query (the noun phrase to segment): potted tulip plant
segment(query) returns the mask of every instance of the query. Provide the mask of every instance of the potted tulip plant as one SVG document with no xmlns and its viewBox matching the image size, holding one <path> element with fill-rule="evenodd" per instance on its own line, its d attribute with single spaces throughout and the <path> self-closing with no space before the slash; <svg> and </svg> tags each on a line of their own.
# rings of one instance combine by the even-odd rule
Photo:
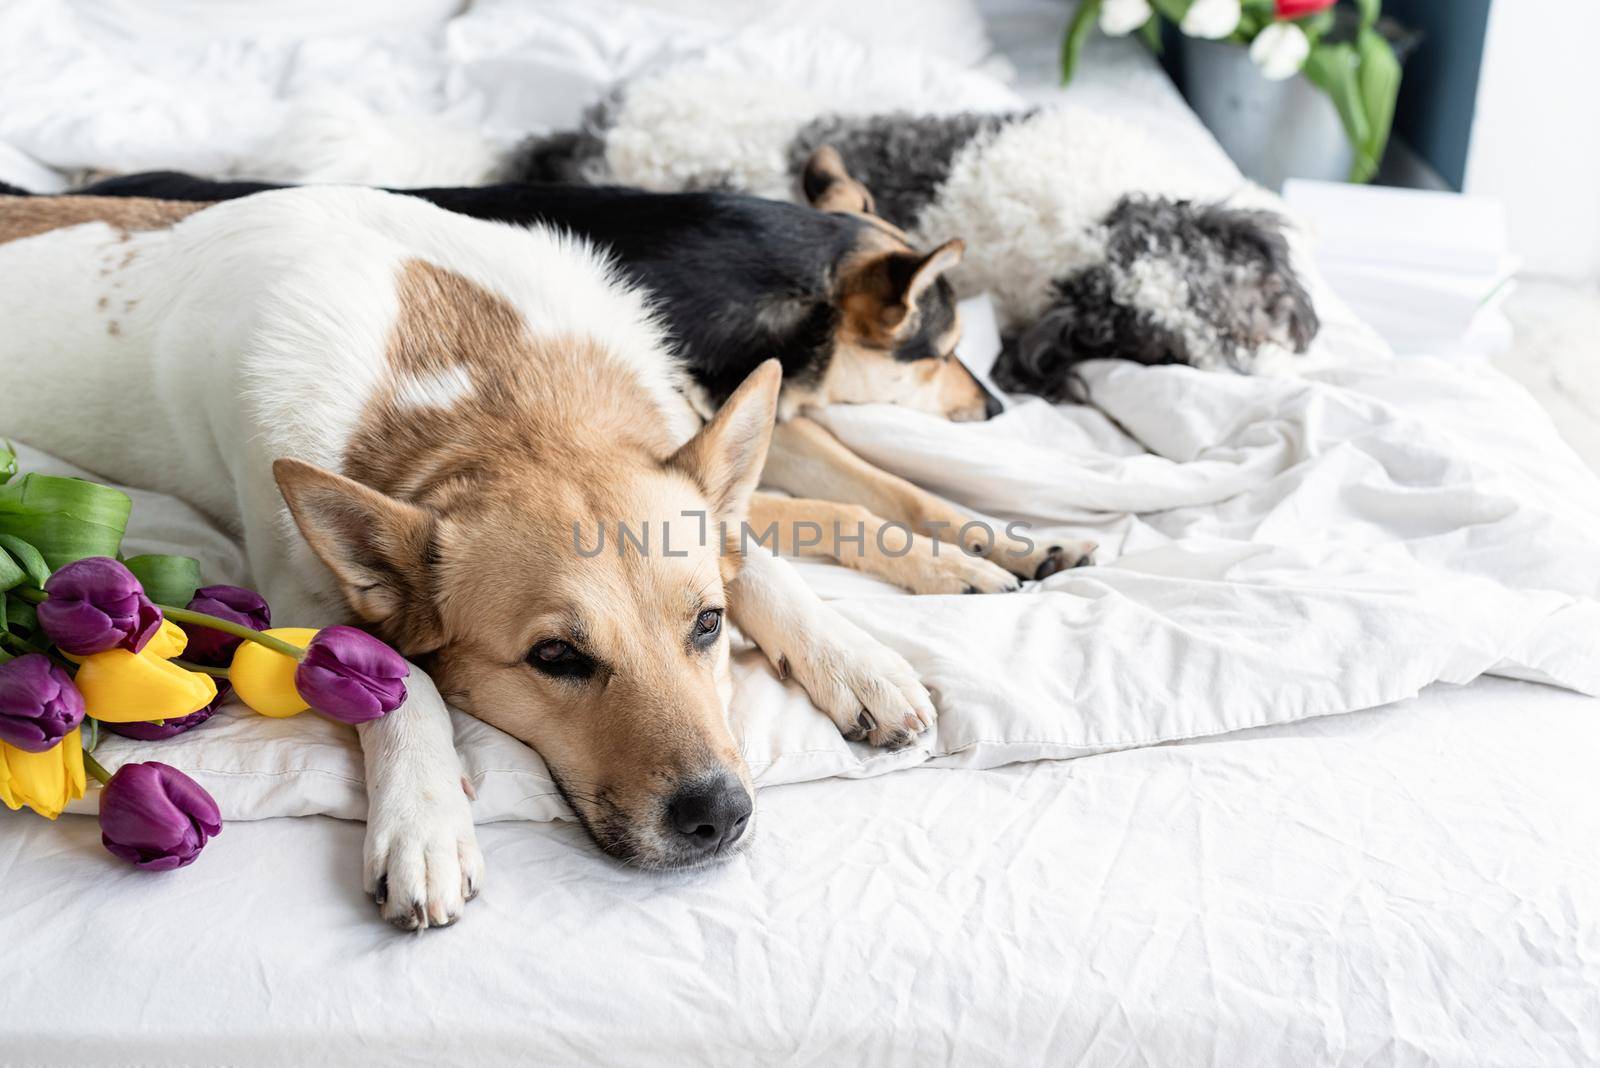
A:
<svg viewBox="0 0 1600 1068">
<path fill-rule="evenodd" d="M 54 819 L 97 780 L 102 843 L 111 854 L 149 871 L 187 866 L 221 829 L 221 811 L 207 792 L 182 771 L 162 762 L 131 763 L 110 772 L 95 757 L 101 729 L 150 742 L 173 737 L 204 725 L 231 688 L 245 705 L 264 715 L 285 718 L 309 710 L 352 726 L 384 716 L 405 701 L 407 663 L 383 642 L 350 626 L 272 629 L 270 608 L 256 592 L 233 586 L 199 586 L 199 564 L 180 556 L 117 557 L 132 501 L 118 490 L 83 480 L 29 474 L 15 480 L 15 454 L 0 442 L 0 803 Z"/>
<path fill-rule="evenodd" d="M 1063 41 L 1062 81 L 1070 81 L 1086 38 L 1097 27 L 1110 37 L 1139 33 L 1154 50 L 1162 49 L 1164 23 L 1177 27 L 1182 84 L 1191 105 L 1246 174 L 1275 189 L 1289 175 L 1367 182 L 1377 173 L 1388 141 L 1402 72 L 1394 27 L 1380 22 L 1381 0 L 1354 0 L 1352 7 L 1340 7 L 1335 0 L 1081 0 Z"/>
</svg>

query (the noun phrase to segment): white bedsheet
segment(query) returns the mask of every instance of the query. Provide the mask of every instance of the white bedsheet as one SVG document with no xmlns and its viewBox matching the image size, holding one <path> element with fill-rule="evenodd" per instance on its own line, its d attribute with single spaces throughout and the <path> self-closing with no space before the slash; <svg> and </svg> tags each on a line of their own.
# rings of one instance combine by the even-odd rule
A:
<svg viewBox="0 0 1600 1068">
<path fill-rule="evenodd" d="M 933 693 L 941 718 L 911 749 L 893 754 L 848 742 L 753 650 L 736 663 L 735 727 L 759 785 L 878 775 L 917 765 L 980 768 L 1144 746 L 1365 709 L 1413 696 L 1433 681 L 1463 684 L 1488 672 L 1600 694 L 1600 561 L 1592 537 L 1600 521 L 1600 483 L 1560 441 L 1546 416 L 1520 388 L 1498 373 L 1426 360 L 1381 359 L 1296 377 L 1249 377 L 1108 362 L 1085 367 L 1093 408 L 1026 403 L 987 423 L 955 424 L 888 406 L 834 408 L 819 415 L 859 454 L 992 516 L 996 531 L 1027 520 L 1031 537 L 1090 534 L 1102 540 L 1103 565 L 1059 574 L 1016 595 L 913 597 L 830 564 L 806 564 L 805 575 L 848 618 L 906 656 Z M 238 710 L 199 730 L 159 744 L 108 739 L 103 760 L 161 759 L 197 775 L 232 820 L 318 813 L 360 819 L 366 810 L 354 733 L 310 716 L 279 722 Z M 477 820 L 569 818 L 537 755 L 486 725 L 458 713 L 457 742 L 478 792 Z M 129 550 L 144 550 L 147 521 L 170 547 L 182 507 L 146 496 L 135 513 Z M 215 532 L 191 533 L 196 545 L 222 541 L 227 541 Z M 94 810 L 94 790 L 74 810 Z"/>
<path fill-rule="evenodd" d="M 1384 1065 L 1580 1065 L 1600 1061 L 1600 775 L 1600 701 L 1521 682 L 1483 680 L 1464 690 L 1440 685 L 1397 707 L 1210 740 L 987 772 L 919 769 L 860 782 L 804 784 L 763 791 L 755 849 L 726 868 L 694 877 L 641 876 L 599 857 L 573 824 L 503 824 L 481 828 L 490 881 L 456 928 L 408 937 L 378 924 L 358 885 L 362 825 L 319 818 L 229 824 L 196 866 L 158 877 L 131 871 L 101 851 L 92 818 L 0 819 L 0 902 L 8 980 L 0 997 L 1 1062 L 24 1064 L 143 1063 L 913 1064 Z"/>
<path fill-rule="evenodd" d="M 754 658 L 740 666 L 747 749 L 765 784 L 848 775 L 762 790 L 754 850 L 725 869 L 690 877 L 644 877 L 597 854 L 562 813 L 532 755 L 466 720 L 461 740 L 480 789 L 480 827 L 490 882 L 457 929 L 411 938 L 382 927 L 359 890 L 360 824 L 322 818 L 243 820 L 276 812 L 362 814 L 358 764 L 347 736 L 326 725 L 229 717 L 158 751 L 199 773 L 232 820 L 196 866 L 156 878 L 126 869 L 100 850 L 93 819 L 0 813 L 0 1063 L 185 1062 L 639 1063 L 646 1062 L 1297 1064 L 1580 1064 L 1600 1061 L 1600 700 L 1548 686 L 1474 675 L 1495 671 L 1597 690 L 1597 487 L 1524 393 L 1497 375 L 1368 353 L 1358 331 L 1339 335 L 1343 365 L 1296 382 L 1102 366 L 1092 370 L 1098 411 L 1026 406 L 987 426 L 952 427 L 877 408 L 828 412 L 833 429 L 863 453 L 989 513 L 1101 538 L 1107 563 L 1004 598 L 912 599 L 822 564 L 805 574 L 846 613 L 913 658 L 947 710 L 937 732 L 912 752 L 889 756 L 846 744 Z M 446 109 L 445 76 L 404 61 L 408 48 L 433 49 L 451 5 L 419 1 L 373 56 L 325 41 L 287 51 L 201 52 L 199 84 L 115 67 L 73 42 L 25 36 L 56 4 L 23 0 L 5 7 L 6 47 L 50 84 L 0 110 L 0 135 L 55 166 L 237 166 L 283 113 L 284 91 L 317 83 L 329 62 L 360 72 L 354 95 L 378 109 Z M 1216 148 L 1137 51 L 1117 46 L 1092 52 L 1079 99 L 1138 118 L 1215 166 Z M 1062 15 L 1052 0 L 1006 0 L 995 34 L 1023 71 L 1046 75 Z M 238 552 L 182 515 L 141 500 L 134 549 L 200 545 L 210 576 L 244 578 Z M 62 85 L 101 106 L 62 109 Z M 321 18 L 383 18 L 370 3 Z M 113 761 L 159 755 L 111 742 Z M 129 9 L 102 3 L 97 34 Z"/>
</svg>

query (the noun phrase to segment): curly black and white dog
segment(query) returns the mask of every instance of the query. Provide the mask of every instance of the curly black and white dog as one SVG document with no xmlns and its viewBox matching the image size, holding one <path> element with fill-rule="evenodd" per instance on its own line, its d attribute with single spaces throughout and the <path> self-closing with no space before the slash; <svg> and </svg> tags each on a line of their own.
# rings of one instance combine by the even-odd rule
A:
<svg viewBox="0 0 1600 1068">
<path fill-rule="evenodd" d="M 1098 356 L 1249 371 L 1270 350 L 1304 353 L 1319 330 L 1318 316 L 1291 260 L 1283 218 L 1270 211 L 1221 203 L 1223 191 L 1187 184 L 1185 166 L 1128 124 L 1070 107 L 998 114 L 798 116 L 793 109 L 752 107 L 733 84 L 720 94 L 695 86 L 696 107 L 684 108 L 684 89 L 669 76 L 625 86 L 590 111 L 582 128 L 530 139 L 509 159 L 502 179 L 633 185 L 656 190 L 733 189 L 843 210 L 872 211 L 904 229 L 918 245 L 959 235 L 969 252 L 950 278 L 960 296 L 990 293 L 1007 343 L 994 375 L 1002 387 L 1063 399 L 1072 394 L 1071 365 Z"/>
</svg>

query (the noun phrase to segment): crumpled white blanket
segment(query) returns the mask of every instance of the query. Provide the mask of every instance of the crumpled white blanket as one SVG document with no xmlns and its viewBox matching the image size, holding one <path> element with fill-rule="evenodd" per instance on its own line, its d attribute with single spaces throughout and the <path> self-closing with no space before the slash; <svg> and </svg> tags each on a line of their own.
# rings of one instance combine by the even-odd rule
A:
<svg viewBox="0 0 1600 1068">
<path fill-rule="evenodd" d="M 1013 595 L 914 597 L 831 564 L 800 564 L 807 579 L 850 619 L 907 657 L 931 689 L 942 714 L 934 730 L 899 754 L 849 743 L 753 650 L 736 661 L 735 719 L 758 785 L 876 774 L 915 765 L 986 767 L 1136 747 L 1364 709 L 1411 697 L 1433 681 L 1464 683 L 1486 672 L 1600 694 L 1600 562 L 1591 534 L 1600 522 L 1600 483 L 1562 443 L 1535 402 L 1500 373 L 1419 359 L 1381 360 L 1293 377 L 1251 377 L 1102 361 L 1085 368 L 1094 406 L 1073 408 L 1030 401 L 987 423 L 953 424 L 890 406 L 832 407 L 819 416 L 858 453 L 1000 521 L 1025 520 L 1039 537 L 1066 532 L 1100 539 L 1102 566 L 1062 573 Z M 269 721 L 236 708 L 186 736 L 160 743 L 105 742 L 114 761 L 160 758 L 197 774 L 232 820 L 318 812 L 357 819 L 365 810 L 354 734 L 311 717 Z M 565 818 L 567 812 L 534 753 L 484 724 L 459 714 L 456 740 L 478 792 L 478 820 Z M 131 545 L 144 549 L 143 525 L 154 522 L 170 546 L 172 517 L 156 499 L 138 502 Z"/>
<path fill-rule="evenodd" d="M 934 692 L 943 716 L 915 748 L 892 755 L 848 743 L 753 651 L 738 660 L 735 705 L 745 751 L 760 784 L 874 774 L 923 763 L 978 767 L 1126 748 L 1368 708 L 1412 695 L 1428 683 L 1499 673 L 1600 693 L 1600 557 L 1592 551 L 1600 485 L 1557 438 L 1548 419 L 1514 383 L 1490 371 L 1387 356 L 1321 292 L 1326 328 L 1303 378 L 1251 378 L 1104 363 L 1087 368 L 1093 406 L 1061 409 L 1031 401 L 986 424 L 951 424 L 890 407 L 832 408 L 821 418 L 860 454 L 994 518 L 1100 539 L 1102 566 L 1065 573 L 1017 595 L 919 599 L 829 564 L 802 564 L 807 579 L 851 619 L 906 655 Z M 324 11 L 310 33 L 305 2 L 275 30 L 268 12 L 230 36 L 194 12 L 191 27 L 173 16 L 148 55 L 112 48 L 136 8 L 121 1 L 18 0 L 0 10 L 0 135 L 56 167 L 177 165 L 210 172 L 244 165 L 293 102 L 337 83 L 375 110 L 459 116 L 509 135 L 532 121 L 569 122 L 602 82 L 695 54 L 840 92 L 853 87 L 880 109 L 901 92 L 927 107 L 1005 105 L 1011 90 L 944 57 L 870 45 L 817 28 L 691 24 L 675 4 L 479 2 L 457 17 L 443 0 L 413 0 L 410 21 L 372 4 Z M 110 760 L 161 758 L 196 773 L 231 819 L 321 813 L 360 818 L 365 804 L 353 734 L 308 716 L 272 722 L 235 708 L 188 735 L 163 743 L 106 742 Z M 536 755 L 485 725 L 458 715 L 456 739 L 478 791 L 477 819 L 550 819 L 566 814 Z M 140 495 L 128 551 L 185 549 L 203 557 L 209 581 L 248 581 L 238 548 L 178 503 Z M 1139 115 L 1163 115 L 1203 140 L 1164 84 L 1137 95 Z M 72 87 L 102 102 L 94 108 L 59 106 Z M 1226 161 L 1197 150 L 1194 162 L 1226 178 Z M 1113 111 L 1112 85 L 1083 88 Z"/>
<path fill-rule="evenodd" d="M 117 170 L 183 169 L 199 173 L 330 181 L 380 180 L 391 185 L 466 184 L 492 170 L 496 151 L 531 134 L 577 125 L 585 108 L 620 80 L 701 56 L 797 84 L 834 88 L 833 105 L 941 110 L 1014 107 L 1020 99 L 986 72 L 1007 73 L 1005 61 L 993 59 L 981 17 L 966 0 L 657 0 L 476 0 L 364 0 L 332 6 L 300 0 L 264 5 L 244 0 L 210 0 L 153 7 L 138 0 L 8 0 L 0 15 L 0 178 L 44 193 L 67 188 L 66 174 L 85 168 Z"/>
</svg>

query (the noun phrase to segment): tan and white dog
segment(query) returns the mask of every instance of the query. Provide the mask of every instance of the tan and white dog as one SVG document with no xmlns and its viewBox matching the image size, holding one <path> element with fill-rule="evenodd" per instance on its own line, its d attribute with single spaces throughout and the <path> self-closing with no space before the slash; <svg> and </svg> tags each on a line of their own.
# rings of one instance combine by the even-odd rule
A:
<svg viewBox="0 0 1600 1068">
<path fill-rule="evenodd" d="M 534 746 L 601 848 L 647 868 L 695 866 L 743 846 L 753 805 L 749 775 L 730 727 L 727 616 L 851 738 L 899 746 L 933 722 L 933 704 L 906 662 L 820 602 L 781 559 L 700 533 L 742 521 L 767 453 L 781 377 L 773 362 L 756 371 L 703 428 L 683 396 L 681 374 L 643 296 L 585 244 L 546 229 L 513 227 L 457 216 L 414 198 L 343 187 L 272 192 L 209 207 L 128 199 L 0 197 L 0 431 L 113 480 L 183 498 L 243 538 L 254 579 L 283 625 L 324 625 L 353 615 L 416 662 L 405 705 L 361 729 L 370 802 L 363 876 L 387 920 L 412 929 L 455 922 L 483 875 L 445 700 Z M 623 524 L 665 532 L 673 551 L 580 553 L 576 531 Z"/>
</svg>

